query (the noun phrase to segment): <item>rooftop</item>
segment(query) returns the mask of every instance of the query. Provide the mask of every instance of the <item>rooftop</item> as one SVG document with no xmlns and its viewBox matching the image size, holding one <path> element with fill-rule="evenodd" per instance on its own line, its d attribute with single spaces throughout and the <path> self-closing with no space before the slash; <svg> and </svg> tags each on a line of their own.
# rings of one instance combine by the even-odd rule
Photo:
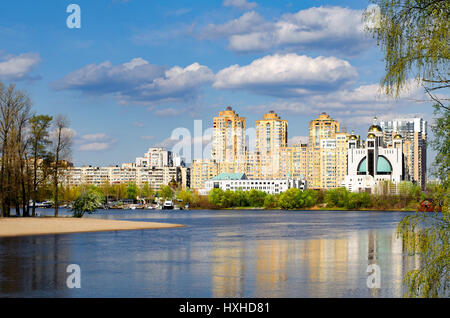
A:
<svg viewBox="0 0 450 318">
<path fill-rule="evenodd" d="M 246 173 L 220 173 L 220 174 L 212 178 L 211 180 L 246 180 L 247 178 L 245 174 Z"/>
</svg>

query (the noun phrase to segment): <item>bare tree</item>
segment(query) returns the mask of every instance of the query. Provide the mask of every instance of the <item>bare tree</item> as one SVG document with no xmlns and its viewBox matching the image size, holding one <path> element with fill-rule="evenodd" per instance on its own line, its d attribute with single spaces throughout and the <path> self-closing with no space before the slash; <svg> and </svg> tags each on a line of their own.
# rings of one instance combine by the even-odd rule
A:
<svg viewBox="0 0 450 318">
<path fill-rule="evenodd" d="M 52 173 L 54 193 L 55 217 L 59 216 L 58 215 L 58 210 L 59 202 L 58 204 L 59 195 L 58 191 L 59 185 L 63 175 L 63 172 L 67 169 L 69 164 L 68 160 L 70 159 L 72 147 L 72 140 L 73 134 L 69 127 L 69 122 L 67 118 L 63 115 L 59 115 L 54 119 L 54 124 L 55 130 L 51 133 L 52 145 L 52 155 L 53 159 L 52 168 Z"/>
<path fill-rule="evenodd" d="M 16 89 L 15 85 L 12 84 L 6 87 L 0 82 L 0 152 L 1 156 L 0 171 L 0 205 L 2 217 L 10 216 L 10 208 L 13 203 L 17 203 L 17 178 L 15 178 L 15 165 L 24 158 L 18 158 L 20 152 L 18 147 L 22 147 L 23 134 L 29 115 L 31 107 L 31 101 L 25 93 Z"/>
</svg>

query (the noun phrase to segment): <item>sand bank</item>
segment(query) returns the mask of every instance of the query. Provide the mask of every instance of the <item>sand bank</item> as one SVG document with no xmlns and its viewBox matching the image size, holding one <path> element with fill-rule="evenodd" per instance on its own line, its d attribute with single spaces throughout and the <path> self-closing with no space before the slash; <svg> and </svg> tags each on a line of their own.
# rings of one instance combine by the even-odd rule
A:
<svg viewBox="0 0 450 318">
<path fill-rule="evenodd" d="M 111 231 L 134 230 L 171 228 L 182 227 L 184 225 L 162 223 L 110 220 L 87 218 L 72 218 L 68 217 L 50 218 L 0 218 L 0 237 L 22 236 L 35 235 L 61 234 L 70 233 L 90 232 Z"/>
</svg>

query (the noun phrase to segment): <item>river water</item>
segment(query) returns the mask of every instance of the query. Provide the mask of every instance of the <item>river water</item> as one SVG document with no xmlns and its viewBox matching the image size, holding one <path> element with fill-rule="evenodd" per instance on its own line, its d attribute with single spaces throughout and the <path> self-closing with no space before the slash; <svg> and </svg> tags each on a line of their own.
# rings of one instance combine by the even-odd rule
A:
<svg viewBox="0 0 450 318">
<path fill-rule="evenodd" d="M 85 217 L 185 224 L 185 228 L 87 233 L 6 238 L 0 238 L 0 297 L 401 297 L 403 293 L 402 278 L 406 271 L 418 265 L 418 258 L 409 256 L 403 251 L 401 240 L 396 237 L 395 230 L 397 223 L 408 213 L 398 212 L 297 211 L 260 211 L 256 210 L 220 211 L 155 211 L 139 210 L 129 211 L 99 211 Z M 66 267 L 71 264 L 79 264 L 81 288 L 68 288 L 66 282 L 69 274 Z M 41 213 L 51 215 L 51 210 L 40 210 Z"/>
</svg>

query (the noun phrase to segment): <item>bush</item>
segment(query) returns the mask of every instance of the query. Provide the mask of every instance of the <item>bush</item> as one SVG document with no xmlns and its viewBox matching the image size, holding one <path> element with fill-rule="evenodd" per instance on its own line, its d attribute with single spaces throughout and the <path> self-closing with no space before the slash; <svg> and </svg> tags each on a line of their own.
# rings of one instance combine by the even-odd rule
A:
<svg viewBox="0 0 450 318">
<path fill-rule="evenodd" d="M 90 214 L 94 212 L 101 206 L 102 202 L 102 197 L 98 193 L 89 191 L 85 191 L 73 202 L 73 206 L 71 211 L 73 212 L 73 217 L 82 218 L 86 212 L 87 213 Z"/>
<path fill-rule="evenodd" d="M 287 210 L 298 209 L 307 207 L 311 207 L 315 205 L 317 201 L 318 195 L 316 191 L 310 190 L 303 191 L 295 188 L 291 188 L 281 194 L 278 202 L 280 207 Z"/>
</svg>

